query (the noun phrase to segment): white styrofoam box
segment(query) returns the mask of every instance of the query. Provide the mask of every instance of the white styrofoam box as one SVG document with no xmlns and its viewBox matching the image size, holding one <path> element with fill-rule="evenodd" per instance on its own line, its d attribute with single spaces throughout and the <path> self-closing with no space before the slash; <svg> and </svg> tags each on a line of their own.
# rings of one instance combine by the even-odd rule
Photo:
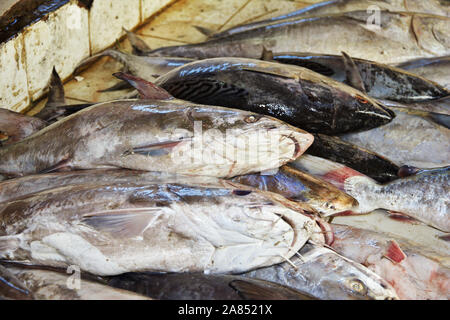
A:
<svg viewBox="0 0 450 320">
<path fill-rule="evenodd" d="M 137 26 L 140 22 L 140 0 L 129 0 L 125 1 L 119 0 L 94 0 L 90 10 L 90 29 L 91 53 L 94 54 L 112 45 L 123 33 L 122 28 L 131 29 Z"/>
<path fill-rule="evenodd" d="M 56 11 L 49 14 L 48 19 L 41 20 L 28 28 L 23 32 L 26 56 L 26 63 L 28 79 L 28 86 L 31 99 L 35 100 L 42 96 L 47 89 L 47 84 L 54 65 L 62 80 L 71 75 L 74 69 L 81 60 L 89 56 L 89 34 L 88 11 L 74 3 L 68 3 Z"/>
<path fill-rule="evenodd" d="M 141 4 L 142 18 L 144 20 L 150 17 L 155 13 L 174 1 L 175 0 L 141 0 Z"/>
<path fill-rule="evenodd" d="M 0 44 L 0 74 L 2 75 L 0 78 L 0 107 L 16 111 L 20 111 L 26 108 L 29 103 L 29 96 L 27 84 L 27 77 L 23 52 L 23 39 L 21 34 L 5 43 Z"/>
</svg>

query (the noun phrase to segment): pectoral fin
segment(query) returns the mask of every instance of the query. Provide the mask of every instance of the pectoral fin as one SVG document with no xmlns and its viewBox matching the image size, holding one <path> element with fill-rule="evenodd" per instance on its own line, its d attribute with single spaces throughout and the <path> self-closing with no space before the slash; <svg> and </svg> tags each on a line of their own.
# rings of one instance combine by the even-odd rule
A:
<svg viewBox="0 0 450 320">
<path fill-rule="evenodd" d="M 175 98 L 165 90 L 158 86 L 150 82 L 138 77 L 128 74 L 121 72 L 112 74 L 116 77 L 127 82 L 139 92 L 141 98 L 146 99 L 150 99 L 167 100 Z"/>
<path fill-rule="evenodd" d="M 390 260 L 395 263 L 399 263 L 407 257 L 405 253 L 402 251 L 400 247 L 395 240 L 391 240 L 389 245 L 384 256 Z"/>
<path fill-rule="evenodd" d="M 114 236 L 123 237 L 133 237 L 142 236 L 143 232 L 154 223 L 163 212 L 161 208 L 147 207 L 149 208 L 139 208 L 121 209 L 92 213 L 84 216 L 82 222 L 98 230 L 112 233 Z"/>
<path fill-rule="evenodd" d="M 126 152 L 124 155 L 134 154 L 138 154 L 148 156 L 161 156 L 169 154 L 172 150 L 173 148 L 185 140 L 177 140 L 175 141 L 167 141 L 159 142 L 143 146 L 133 148 L 132 150 Z"/>
<path fill-rule="evenodd" d="M 127 37 L 133 49 L 133 54 L 141 55 L 146 52 L 151 50 L 151 48 L 140 38 L 135 34 L 127 29 L 123 28 L 123 31 L 125 31 L 127 35 Z"/>
<path fill-rule="evenodd" d="M 25 284 L 21 281 L 12 273 L 7 269 L 0 264 L 0 299 L 27 300 L 32 300 L 33 298 L 31 291 L 27 288 Z"/>
<path fill-rule="evenodd" d="M 234 280 L 229 283 L 229 286 L 235 290 L 243 300 L 289 300 L 293 299 L 298 300 L 314 300 L 316 299 L 306 294 L 301 293 L 298 291 L 290 288 L 278 286 L 271 283 L 263 284 L 256 284 L 250 281 L 242 280 Z"/>
</svg>

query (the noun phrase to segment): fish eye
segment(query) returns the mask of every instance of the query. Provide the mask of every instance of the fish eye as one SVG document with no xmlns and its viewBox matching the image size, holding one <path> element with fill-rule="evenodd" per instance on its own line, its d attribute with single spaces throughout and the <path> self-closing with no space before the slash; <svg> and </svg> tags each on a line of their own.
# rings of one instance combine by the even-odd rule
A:
<svg viewBox="0 0 450 320">
<path fill-rule="evenodd" d="M 367 104 L 368 102 L 368 100 L 367 100 L 361 96 L 360 95 L 356 95 L 355 97 L 360 103 Z"/>
<path fill-rule="evenodd" d="M 259 119 L 259 118 L 253 115 L 249 115 L 251 116 L 248 116 L 243 120 L 247 123 L 254 123 L 258 121 Z"/>
<path fill-rule="evenodd" d="M 353 279 L 349 281 L 349 285 L 351 290 L 359 294 L 365 294 L 367 293 L 367 289 L 365 285 L 361 280 L 357 279 Z"/>
</svg>

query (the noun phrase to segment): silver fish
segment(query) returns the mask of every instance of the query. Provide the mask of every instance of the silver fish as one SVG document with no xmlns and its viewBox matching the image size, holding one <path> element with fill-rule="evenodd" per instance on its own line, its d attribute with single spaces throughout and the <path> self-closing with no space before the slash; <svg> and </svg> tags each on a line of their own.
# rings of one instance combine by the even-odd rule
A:
<svg viewBox="0 0 450 320">
<path fill-rule="evenodd" d="M 321 229 L 313 219 L 296 211 L 298 205 L 274 193 L 261 192 L 249 187 L 212 178 L 194 177 L 184 180 L 176 176 L 149 184 L 125 184 L 66 186 L 36 193 L 28 197 L 0 205 L 0 258 L 39 265 L 62 267 L 77 265 L 82 270 L 97 275 L 114 275 L 130 272 L 152 271 L 157 272 L 208 272 L 212 273 L 245 272 L 255 268 L 274 264 L 292 256 L 310 239 L 325 241 Z"/>
<path fill-rule="evenodd" d="M 361 176 L 355 176 L 347 178 L 344 183 L 344 188 L 346 192 L 358 200 L 360 212 L 370 212 L 379 208 L 402 213 L 425 223 L 445 232 L 450 232 L 450 183 L 449 179 L 450 167 L 444 167 L 431 170 L 425 170 L 414 175 L 399 179 L 393 181 L 385 184 L 379 184 L 367 177 Z"/>
<path fill-rule="evenodd" d="M 165 47 L 144 53 L 153 56 L 169 56 L 188 57 L 200 59 L 227 56 L 253 58 L 260 58 L 264 48 L 273 52 L 310 52 L 339 55 L 342 51 L 346 52 L 349 56 L 387 64 L 392 63 L 398 63 L 417 58 L 450 55 L 450 40 L 446 35 L 450 27 L 450 18 L 442 16 L 415 13 L 380 11 L 380 24 L 367 23 L 373 19 L 373 14 L 365 11 L 354 11 L 340 14 L 332 14 L 288 21 L 282 21 L 273 24 L 196 44 L 180 46 Z"/>
<path fill-rule="evenodd" d="M 416 300 L 429 299 L 433 300 L 440 299 L 448 300 L 450 296 L 450 273 L 448 255 L 443 257 L 427 248 L 403 239 L 391 235 L 353 227 L 333 224 L 335 238 L 332 247 L 339 253 L 348 258 L 365 265 L 383 278 L 394 287 L 400 299 L 409 299 Z"/>
<path fill-rule="evenodd" d="M 212 34 L 215 38 L 226 36 L 245 31 L 272 24 L 277 22 L 315 16 L 319 15 L 330 14 L 362 10 L 374 13 L 377 10 L 382 10 L 406 12 L 414 12 L 427 13 L 437 15 L 450 16 L 450 5 L 444 1 L 434 0 L 429 0 L 425 2 L 422 0 L 332 0 L 328 1 L 323 1 L 292 12 L 264 20 L 257 21 L 252 23 L 236 26 L 221 32 Z"/>
<path fill-rule="evenodd" d="M 290 262 L 285 262 L 281 264 L 259 269 L 243 274 L 243 276 L 274 282 L 306 292 L 319 299 L 328 300 L 357 300 L 368 299 L 387 300 L 398 299 L 396 292 L 386 281 L 362 265 L 346 258 L 327 248 L 307 244 L 297 255 L 290 259 Z"/>
<path fill-rule="evenodd" d="M 20 267 L 21 266 L 11 266 L 6 269 L 23 283 L 26 288 L 33 294 L 33 299 L 38 300 L 152 300 L 152 299 L 133 292 L 111 287 L 97 282 L 81 278 L 75 280 L 71 274 L 65 274 L 61 272 Z M 19 297 L 14 299 L 23 300 Z"/>
<path fill-rule="evenodd" d="M 21 176 L 29 174 L 71 169 L 120 168 L 227 177 L 277 168 L 287 162 L 296 158 L 310 146 L 314 137 L 304 131 L 293 127 L 273 118 L 243 111 L 212 106 L 198 105 L 179 100 L 122 100 L 98 104 L 78 112 L 51 125 L 20 142 L 0 149 L 0 174 L 8 176 Z"/>
<path fill-rule="evenodd" d="M 368 149 L 378 154 L 387 158 L 399 166 L 406 165 L 410 165 L 422 168 L 428 168 L 445 166 L 450 164 L 450 130 L 429 119 L 423 117 L 419 115 L 409 114 L 407 110 L 403 111 L 399 109 L 394 109 L 396 116 L 393 121 L 383 126 L 363 132 L 355 133 L 350 133 L 340 136 L 343 140 L 354 144 L 360 147 Z"/>
</svg>

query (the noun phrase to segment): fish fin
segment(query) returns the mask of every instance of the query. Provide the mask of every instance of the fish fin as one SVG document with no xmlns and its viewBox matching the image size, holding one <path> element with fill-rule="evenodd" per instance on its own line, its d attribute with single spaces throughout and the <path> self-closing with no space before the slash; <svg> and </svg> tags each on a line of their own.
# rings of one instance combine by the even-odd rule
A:
<svg viewBox="0 0 450 320">
<path fill-rule="evenodd" d="M 159 156 L 166 155 L 170 153 L 172 148 L 173 148 L 182 142 L 184 141 L 182 140 L 178 140 L 176 141 L 164 141 L 151 144 L 144 146 L 136 147 L 131 150 L 132 151 L 128 151 L 123 155 L 137 154 L 149 156 Z"/>
<path fill-rule="evenodd" d="M 286 293 L 275 290 L 274 289 L 272 284 L 268 284 L 267 287 L 262 285 L 256 285 L 250 281 L 242 280 L 232 280 L 229 284 L 230 287 L 235 290 L 242 299 L 247 300 L 287 300 L 286 294 L 290 296 L 297 297 L 299 296 L 299 292 L 297 290 L 285 287 Z M 305 300 L 313 299 L 313 298 L 305 294 Z M 292 294 L 291 294 L 287 291 L 292 291 Z"/>
<path fill-rule="evenodd" d="M 262 60 L 269 61 L 273 61 L 274 56 L 272 51 L 265 48 L 267 47 L 263 46 L 263 49 L 262 54 L 260 59 Z"/>
<path fill-rule="evenodd" d="M 39 172 L 39 174 L 42 174 L 54 172 L 67 171 L 70 167 L 70 159 L 68 156 L 54 165 L 47 168 Z"/>
<path fill-rule="evenodd" d="M 348 54 L 342 51 L 342 54 L 345 67 L 346 77 L 346 82 L 351 86 L 361 91 L 361 92 L 366 93 L 366 89 L 360 73 L 359 70 L 354 61 Z"/>
<path fill-rule="evenodd" d="M 141 78 L 128 74 L 120 72 L 112 74 L 116 77 L 122 80 L 126 81 L 137 90 L 140 94 L 142 98 L 146 99 L 150 99 L 167 100 L 175 98 L 165 90 L 154 84 Z"/>
<path fill-rule="evenodd" d="M 404 260 L 407 256 L 406 255 L 401 249 L 400 247 L 395 240 L 391 240 L 389 245 L 384 256 L 394 263 L 399 263 Z"/>
<path fill-rule="evenodd" d="M 110 87 L 105 89 L 98 90 L 96 91 L 101 93 L 106 92 L 118 91 L 133 88 L 132 84 L 131 86 L 127 81 L 121 81 Z"/>
<path fill-rule="evenodd" d="M 405 222 L 413 224 L 418 224 L 422 222 L 420 222 L 414 218 L 403 213 L 394 211 L 388 211 L 389 216 L 388 217 L 394 220 Z"/>
<path fill-rule="evenodd" d="M 374 180 L 366 176 L 353 176 L 346 179 L 345 178 L 344 185 L 344 191 L 351 194 L 352 193 L 358 193 L 359 185 L 375 185 L 373 186 L 379 185 Z"/>
<path fill-rule="evenodd" d="M 65 105 L 67 104 L 66 102 L 63 84 L 59 75 L 57 72 L 55 67 L 53 67 L 52 73 L 49 82 L 49 88 L 48 99 L 46 104 L 45 107 L 53 107 Z"/>
<path fill-rule="evenodd" d="M 124 32 L 125 32 L 133 50 L 133 54 L 140 55 L 144 54 L 146 52 L 151 51 L 151 48 L 146 44 L 144 40 L 143 40 L 134 33 L 124 28 L 122 28 Z"/>
<path fill-rule="evenodd" d="M 211 29 L 199 26 L 193 25 L 194 28 L 202 34 L 208 37 L 208 38 L 213 36 L 213 35 L 217 32 Z"/>
<path fill-rule="evenodd" d="M 438 238 L 444 241 L 450 241 L 450 234 L 446 234 L 446 235 L 439 236 Z"/>
<path fill-rule="evenodd" d="M 120 237 L 133 237 L 142 236 L 143 232 L 154 223 L 163 212 L 161 208 L 150 208 L 119 209 L 93 213 L 88 214 L 83 217 L 82 222 L 98 230 L 108 232 Z"/>
<path fill-rule="evenodd" d="M 33 296 L 31 292 L 22 281 L 17 278 L 13 273 L 3 266 L 1 264 L 0 266 L 0 298 L 4 299 L 25 300 L 33 300 Z M 3 287 L 4 285 L 4 289 L 1 289 Z"/>
</svg>

